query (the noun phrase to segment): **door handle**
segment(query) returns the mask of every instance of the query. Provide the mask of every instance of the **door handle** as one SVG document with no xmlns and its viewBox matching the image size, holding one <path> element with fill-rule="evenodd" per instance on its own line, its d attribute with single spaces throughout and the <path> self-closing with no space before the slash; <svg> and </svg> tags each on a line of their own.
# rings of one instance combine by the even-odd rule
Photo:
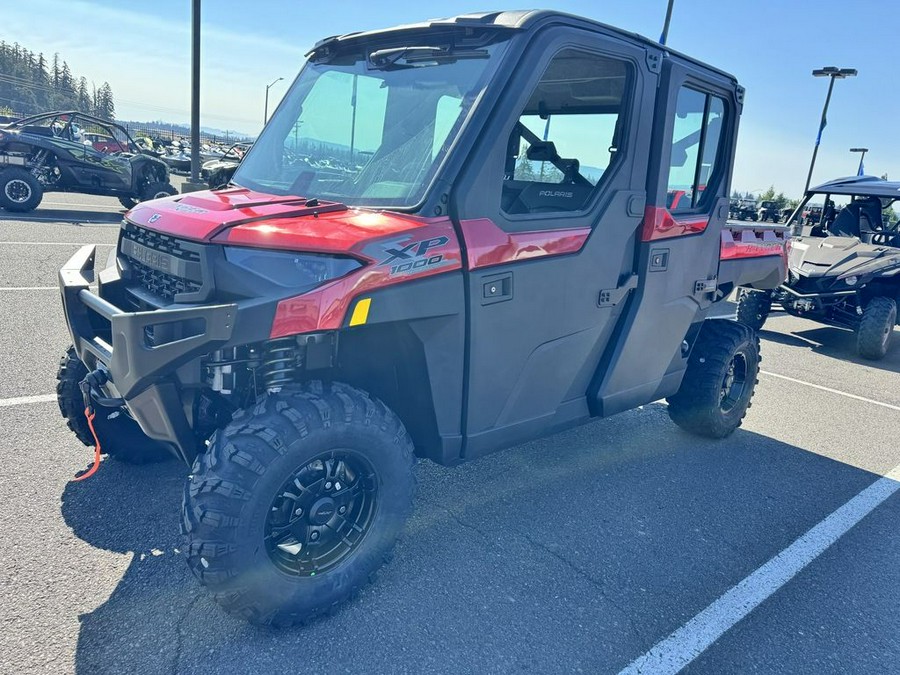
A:
<svg viewBox="0 0 900 675">
<path fill-rule="evenodd" d="M 481 305 L 488 305 L 509 300 L 513 298 L 513 276 L 511 272 L 507 273 L 483 277 L 481 281 Z"/>
</svg>

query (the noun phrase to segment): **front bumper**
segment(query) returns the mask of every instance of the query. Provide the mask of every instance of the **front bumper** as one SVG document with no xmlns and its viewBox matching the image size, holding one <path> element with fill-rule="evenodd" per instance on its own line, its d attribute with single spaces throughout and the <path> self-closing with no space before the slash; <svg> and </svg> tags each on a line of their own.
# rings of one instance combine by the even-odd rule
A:
<svg viewBox="0 0 900 675">
<path fill-rule="evenodd" d="M 175 374 L 178 368 L 226 344 L 232 337 L 238 314 L 238 303 L 126 312 L 108 299 L 121 294 L 122 280 L 114 267 L 95 275 L 96 246 L 88 245 L 81 248 L 59 271 L 59 281 L 65 318 L 78 356 L 90 370 L 103 363 L 111 376 L 105 393 L 111 397 L 124 399 L 129 412 L 149 437 L 171 444 L 175 452 L 189 463 L 195 454 L 197 441 L 190 427 Z M 97 279 L 98 293 L 91 292 L 90 285 Z"/>
</svg>

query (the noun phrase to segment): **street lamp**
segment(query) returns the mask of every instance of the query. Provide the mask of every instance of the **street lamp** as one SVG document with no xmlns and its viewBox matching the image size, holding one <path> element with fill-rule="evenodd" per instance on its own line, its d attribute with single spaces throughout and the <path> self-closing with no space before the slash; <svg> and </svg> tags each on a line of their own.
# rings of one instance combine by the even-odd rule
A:
<svg viewBox="0 0 900 675">
<path fill-rule="evenodd" d="M 859 73 L 856 69 L 844 68 L 839 68 L 832 66 L 813 70 L 812 75 L 816 77 L 829 77 L 830 81 L 827 95 L 823 109 L 818 132 L 804 191 L 804 196 L 809 189 L 813 171 L 821 139 L 822 133 L 826 125 L 826 118 L 827 112 L 831 98 L 835 80 L 855 76 Z"/>
<path fill-rule="evenodd" d="M 273 86 L 278 82 L 284 79 L 283 77 L 279 77 L 271 83 L 266 86 L 265 91 L 265 97 L 264 120 L 264 125 L 268 119 L 268 99 L 269 89 Z"/>
<path fill-rule="evenodd" d="M 865 155 L 868 151 L 868 148 L 851 148 L 849 152 L 856 153 L 861 153 L 858 169 L 857 175 L 862 177 L 864 168 L 864 159 Z"/>
</svg>

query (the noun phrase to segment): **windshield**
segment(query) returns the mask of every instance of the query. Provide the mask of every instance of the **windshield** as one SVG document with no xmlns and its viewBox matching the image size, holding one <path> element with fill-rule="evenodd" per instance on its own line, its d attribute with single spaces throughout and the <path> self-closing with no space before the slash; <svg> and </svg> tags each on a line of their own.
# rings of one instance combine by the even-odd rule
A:
<svg viewBox="0 0 900 675">
<path fill-rule="evenodd" d="M 498 61 L 502 43 L 463 52 L 444 50 L 438 58 L 424 59 L 419 54 L 420 46 L 334 58 L 329 64 L 309 61 L 233 177 L 234 184 L 272 194 L 320 198 L 356 205 L 406 207 L 419 203 L 436 171 Z M 389 58 L 372 58 L 387 53 Z"/>
</svg>

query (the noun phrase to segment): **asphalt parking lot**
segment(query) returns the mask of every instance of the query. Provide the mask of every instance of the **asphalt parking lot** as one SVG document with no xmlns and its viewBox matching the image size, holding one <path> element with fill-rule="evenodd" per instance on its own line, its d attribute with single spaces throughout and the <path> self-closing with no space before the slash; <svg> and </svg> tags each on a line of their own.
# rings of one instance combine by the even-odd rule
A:
<svg viewBox="0 0 900 675">
<path fill-rule="evenodd" d="M 419 463 L 417 507 L 393 560 L 357 600 L 332 617 L 289 632 L 253 628 L 225 615 L 202 592 L 177 552 L 180 501 L 185 469 L 174 462 L 140 468 L 105 460 L 94 478 L 72 483 L 91 455 L 68 431 L 51 398 L 57 361 L 69 343 L 55 289 L 57 269 L 81 243 L 101 243 L 100 261 L 112 250 L 122 210 L 114 199 L 51 194 L 39 210 L 25 217 L 0 213 L 0 521 L 3 533 L 0 617 L 0 673 L 245 673 L 558 673 L 673 672 L 686 663 L 686 673 L 864 673 L 900 671 L 900 493 L 895 492 L 900 462 L 900 343 L 882 363 L 862 362 L 854 356 L 852 334 L 784 315 L 773 316 L 762 335 L 763 371 L 746 424 L 725 442 L 699 441 L 670 424 L 663 404 L 655 404 L 451 469 Z"/>
</svg>

